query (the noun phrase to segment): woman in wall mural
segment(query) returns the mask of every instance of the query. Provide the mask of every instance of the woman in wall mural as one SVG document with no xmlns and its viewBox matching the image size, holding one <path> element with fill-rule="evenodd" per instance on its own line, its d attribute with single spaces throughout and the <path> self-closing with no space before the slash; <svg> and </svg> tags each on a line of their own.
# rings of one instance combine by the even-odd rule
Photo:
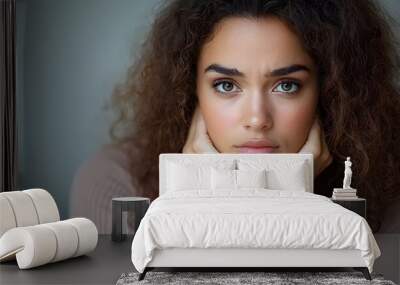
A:
<svg viewBox="0 0 400 285">
<path fill-rule="evenodd" d="M 156 17 L 140 58 L 129 70 L 126 80 L 116 88 L 113 98 L 120 115 L 111 130 L 116 143 L 100 151 L 97 156 L 82 166 L 75 178 L 72 193 L 72 215 L 84 215 L 96 222 L 102 232 L 109 232 L 111 228 L 111 196 L 141 195 L 155 199 L 158 195 L 158 155 L 167 152 L 204 153 L 217 152 L 224 153 L 257 152 L 288 153 L 309 152 L 314 154 L 315 174 L 314 193 L 331 197 L 333 187 L 341 187 L 343 180 L 343 161 L 351 155 L 354 173 L 351 187 L 358 188 L 358 195 L 368 199 L 367 219 L 373 231 L 400 231 L 400 214 L 395 210 L 400 198 L 399 161 L 400 93 L 394 82 L 399 70 L 399 58 L 396 52 L 394 36 L 379 6 L 372 1 L 320 0 L 200 1 L 179 0 L 167 2 Z"/>
</svg>

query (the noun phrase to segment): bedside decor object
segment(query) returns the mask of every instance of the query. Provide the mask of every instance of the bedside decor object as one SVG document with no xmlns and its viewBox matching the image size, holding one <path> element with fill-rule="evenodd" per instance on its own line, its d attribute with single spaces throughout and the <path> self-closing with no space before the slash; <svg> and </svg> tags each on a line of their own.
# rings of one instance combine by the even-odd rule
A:
<svg viewBox="0 0 400 285">
<path fill-rule="evenodd" d="M 122 216 L 123 212 L 133 212 L 135 216 L 135 224 L 134 229 L 135 233 L 139 225 L 141 220 L 145 214 L 150 204 L 150 199 L 143 197 L 120 197 L 112 199 L 112 241 L 118 241 L 116 242 L 122 241 L 126 239 L 126 234 L 123 233 L 122 230 L 123 223 L 126 223 L 126 221 L 123 221 Z"/>
<path fill-rule="evenodd" d="M 96 247 L 98 238 L 98 232 L 94 223 L 86 218 L 76 218 L 60 221 L 60 218 L 57 206 L 50 193 L 43 189 L 29 189 L 29 190 L 5 192 L 0 193 L 0 262 L 12 260 L 16 259 L 20 269 L 27 269 L 81 255 L 85 254 L 91 251 Z"/>
<path fill-rule="evenodd" d="M 357 198 L 357 190 L 351 187 L 352 171 L 351 169 L 352 163 L 350 160 L 350 157 L 347 157 L 347 160 L 344 162 L 345 166 L 344 177 L 343 184 L 343 188 L 334 188 L 332 196 L 332 199 L 351 200 Z"/>
<path fill-rule="evenodd" d="M 334 188 L 332 196 L 333 199 L 349 200 L 356 199 L 358 198 L 356 189 L 348 189 L 338 188 Z"/>
<path fill-rule="evenodd" d="M 351 189 L 350 184 L 351 184 L 352 172 L 351 168 L 352 164 L 351 160 L 350 162 L 350 157 L 347 157 L 347 160 L 344 162 L 345 166 L 345 175 L 343 183 L 343 189 Z"/>
</svg>

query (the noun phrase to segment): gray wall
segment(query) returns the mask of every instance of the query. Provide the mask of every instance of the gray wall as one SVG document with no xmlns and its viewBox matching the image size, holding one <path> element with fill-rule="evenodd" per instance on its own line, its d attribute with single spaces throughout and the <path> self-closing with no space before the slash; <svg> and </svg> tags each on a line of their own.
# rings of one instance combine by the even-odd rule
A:
<svg viewBox="0 0 400 285">
<path fill-rule="evenodd" d="M 134 54 L 147 32 L 152 20 L 153 10 L 159 1 L 153 0 L 139 1 L 123 0 L 17 0 L 17 82 L 19 138 L 19 189 L 24 189 L 38 187 L 46 189 L 54 196 L 63 218 L 68 217 L 68 206 L 69 190 L 73 176 L 79 165 L 102 145 L 110 141 L 108 132 L 113 116 L 111 112 L 104 109 L 115 84 L 123 78 Z"/>
<path fill-rule="evenodd" d="M 80 164 L 91 155 L 102 145 L 109 142 L 108 131 L 113 115 L 103 108 L 110 96 L 115 83 L 122 79 L 137 49 L 147 32 L 156 7 L 161 0 L 17 0 L 17 93 L 19 136 L 19 188 L 24 189 L 36 187 L 44 188 L 51 192 L 59 207 L 62 218 L 67 218 L 69 191 L 73 176 Z M 383 0 L 381 1 L 394 18 L 400 18 L 400 0 Z M 400 35 L 400 29 L 396 26 L 396 31 Z"/>
</svg>

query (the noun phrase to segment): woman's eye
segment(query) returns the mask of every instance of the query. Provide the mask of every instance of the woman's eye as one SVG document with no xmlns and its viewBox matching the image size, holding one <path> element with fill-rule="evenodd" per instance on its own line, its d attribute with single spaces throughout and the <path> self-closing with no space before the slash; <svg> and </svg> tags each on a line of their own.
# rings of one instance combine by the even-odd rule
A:
<svg viewBox="0 0 400 285">
<path fill-rule="evenodd" d="M 240 89 L 236 84 L 231 81 L 223 80 L 225 81 L 217 81 L 213 83 L 213 87 L 217 92 L 226 94 L 229 93 L 234 93 L 240 91 Z M 283 81 L 277 86 L 272 90 L 276 92 L 290 94 L 298 92 L 301 86 L 300 84 L 294 81 Z"/>
<path fill-rule="evenodd" d="M 217 81 L 213 83 L 213 87 L 217 92 L 224 93 L 231 93 L 236 92 L 240 90 L 233 82 L 229 81 Z"/>
<path fill-rule="evenodd" d="M 283 93 L 296 93 L 300 88 L 300 84 L 296 82 L 292 81 L 283 81 L 285 82 L 281 82 L 273 91 L 275 91 Z"/>
</svg>

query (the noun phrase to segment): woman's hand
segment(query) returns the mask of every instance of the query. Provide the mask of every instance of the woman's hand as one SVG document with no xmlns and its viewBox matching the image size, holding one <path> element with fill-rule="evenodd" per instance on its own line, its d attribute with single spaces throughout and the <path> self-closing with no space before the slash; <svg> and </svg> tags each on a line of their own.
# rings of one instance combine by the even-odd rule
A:
<svg viewBox="0 0 400 285">
<path fill-rule="evenodd" d="M 183 148 L 182 153 L 218 153 L 210 139 L 208 135 L 204 119 L 202 115 L 199 107 L 197 106 L 192 119 L 191 126 L 189 132 L 188 137 Z"/>
<path fill-rule="evenodd" d="M 328 149 L 323 132 L 320 126 L 317 116 L 313 124 L 306 142 L 302 148 L 298 153 L 312 153 L 314 158 L 314 177 L 317 177 L 332 161 L 332 157 Z"/>
</svg>

